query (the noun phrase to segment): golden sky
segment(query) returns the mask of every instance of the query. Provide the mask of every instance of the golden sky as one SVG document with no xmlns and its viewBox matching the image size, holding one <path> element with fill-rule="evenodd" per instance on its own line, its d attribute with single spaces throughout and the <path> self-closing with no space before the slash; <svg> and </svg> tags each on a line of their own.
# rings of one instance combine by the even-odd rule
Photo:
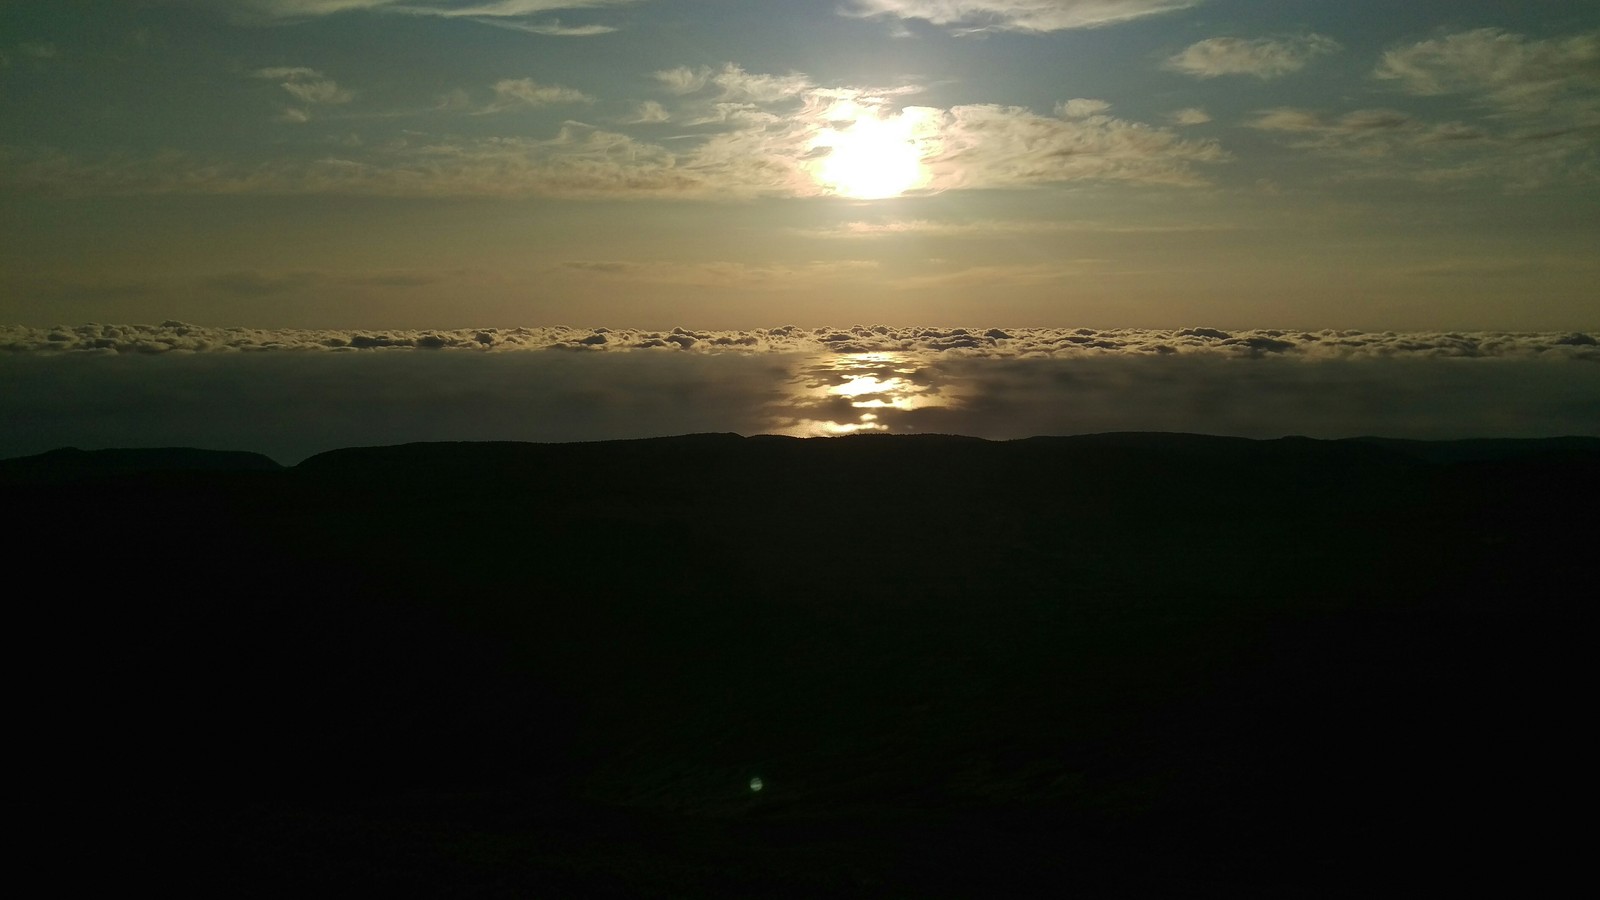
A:
<svg viewBox="0 0 1600 900">
<path fill-rule="evenodd" d="M 218 327 L 447 328 L 534 325 L 731 328 L 868 323 L 1004 326 L 1577 330 L 1600 322 L 1600 5 L 1581 3 L 1174 0 L 846 0 L 821 4 L 756 0 L 151 0 L 139 2 L 20 2 L 0 6 L 0 321 L 27 325 L 180 320 Z"/>
</svg>

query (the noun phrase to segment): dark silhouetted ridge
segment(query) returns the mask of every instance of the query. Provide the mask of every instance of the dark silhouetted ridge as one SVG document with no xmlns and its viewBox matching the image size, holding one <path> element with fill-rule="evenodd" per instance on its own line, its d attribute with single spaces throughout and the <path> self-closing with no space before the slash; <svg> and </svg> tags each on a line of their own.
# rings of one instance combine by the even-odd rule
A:
<svg viewBox="0 0 1600 900">
<path fill-rule="evenodd" d="M 40 482 L 167 472 L 256 472 L 281 470 L 282 466 L 264 455 L 243 451 L 222 451 L 191 448 L 140 448 L 85 450 L 74 448 L 62 448 L 34 456 L 0 460 L 0 481 L 10 482 L 33 481 Z"/>
<path fill-rule="evenodd" d="M 283 472 L 259 456 L 188 451 L 61 452 L 0 465 L 13 571 L 14 665 L 39 683 L 21 690 L 12 719 L 31 803 L 19 814 L 42 834 L 111 833 L 83 851 L 117 871 L 203 895 L 358 893 L 512 896 L 1046 896 L 1349 896 L 1398 879 L 1438 886 L 1521 886 L 1551 858 L 1580 858 L 1582 833 L 1564 824 L 1590 766 L 1577 712 L 1586 708 L 1600 442 L 1260 441 L 1175 434 L 1109 434 L 996 442 L 934 435 L 802 439 L 714 434 L 589 444 L 441 443 L 332 450 Z M 96 477 L 15 478 L 29 467 Z"/>
</svg>

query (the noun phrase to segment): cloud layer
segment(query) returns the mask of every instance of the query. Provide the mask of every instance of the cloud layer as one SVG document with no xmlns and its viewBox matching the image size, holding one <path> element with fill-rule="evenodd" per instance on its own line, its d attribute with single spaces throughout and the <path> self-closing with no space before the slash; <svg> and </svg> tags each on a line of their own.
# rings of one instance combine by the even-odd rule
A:
<svg viewBox="0 0 1600 900">
<path fill-rule="evenodd" d="M 926 353 L 993 358 L 1203 355 L 1236 358 L 1275 356 L 1313 360 L 1368 358 L 1559 358 L 1600 363 L 1600 339 L 1585 333 L 1446 332 L 1414 333 L 1342 331 L 1230 330 L 1200 327 L 1171 330 L 1124 329 L 891 327 L 882 325 L 803 329 L 791 326 L 742 330 L 656 330 L 552 327 L 412 331 L 398 330 L 275 330 L 244 328 L 212 328 L 171 321 L 158 325 L 0 326 L 0 354 L 86 354 L 249 353 L 279 351 L 354 353 L 365 351 L 440 351 L 483 353 L 537 350 L 595 352 L 640 351 L 692 351 L 698 353 Z"/>
<path fill-rule="evenodd" d="M 909 329 L 881 328 L 642 332 L 563 329 L 488 329 L 477 332 L 270 332 L 171 325 L 4 331 L 8 352 L 0 352 L 0 456 L 28 455 L 57 447 L 188 446 L 261 451 L 287 464 L 331 448 L 428 440 L 599 440 L 713 431 L 823 435 L 863 431 L 956 433 L 996 439 L 1112 431 L 1182 431 L 1255 437 L 1295 434 L 1333 438 L 1367 434 L 1417 438 L 1522 437 L 1600 433 L 1600 346 L 1588 335 L 1290 333 L 1286 332 Z"/>
</svg>

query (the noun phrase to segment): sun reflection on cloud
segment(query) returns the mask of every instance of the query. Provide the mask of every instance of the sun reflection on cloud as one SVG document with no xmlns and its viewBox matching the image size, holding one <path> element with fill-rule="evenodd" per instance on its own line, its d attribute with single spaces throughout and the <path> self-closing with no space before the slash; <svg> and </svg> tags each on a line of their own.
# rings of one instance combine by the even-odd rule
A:
<svg viewBox="0 0 1600 900">
<path fill-rule="evenodd" d="M 801 436 L 819 436 L 896 430 L 888 419 L 892 414 L 953 405 L 956 400 L 929 378 L 922 360 L 915 354 L 891 352 L 871 352 L 809 358 L 797 368 L 782 415 L 775 417 L 773 433 Z"/>
</svg>

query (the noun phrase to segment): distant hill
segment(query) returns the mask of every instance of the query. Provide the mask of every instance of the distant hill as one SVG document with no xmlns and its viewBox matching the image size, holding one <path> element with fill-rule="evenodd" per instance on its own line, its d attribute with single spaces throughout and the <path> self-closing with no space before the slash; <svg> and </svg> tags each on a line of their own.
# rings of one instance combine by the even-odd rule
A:
<svg viewBox="0 0 1600 900">
<path fill-rule="evenodd" d="M 221 451 L 190 448 L 146 448 L 83 450 L 75 448 L 63 448 L 32 456 L 0 460 L 0 483 L 44 482 L 162 472 L 220 472 L 275 471 L 283 467 L 262 454 L 239 451 Z"/>
</svg>

